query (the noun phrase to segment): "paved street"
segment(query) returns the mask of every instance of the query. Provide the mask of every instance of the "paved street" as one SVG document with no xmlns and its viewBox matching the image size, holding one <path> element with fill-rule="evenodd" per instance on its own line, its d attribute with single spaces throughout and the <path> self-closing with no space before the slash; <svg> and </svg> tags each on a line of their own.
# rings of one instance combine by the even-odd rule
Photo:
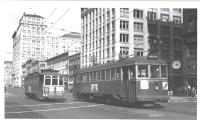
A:
<svg viewBox="0 0 200 126">
<path fill-rule="evenodd" d="M 35 118 L 46 119 L 102 119 L 151 119 L 178 120 L 197 120 L 197 104 L 193 102 L 194 103 L 185 102 L 173 103 L 163 103 L 160 107 L 146 106 L 137 108 L 128 106 L 118 105 L 110 105 L 98 103 L 90 102 L 74 99 L 71 94 L 67 94 L 67 100 L 64 102 L 57 102 L 37 101 L 26 97 L 23 92 L 23 89 L 15 88 L 8 88 L 5 97 L 5 118 L 20 118 L 18 119 L 30 118 L 37 119 Z"/>
</svg>

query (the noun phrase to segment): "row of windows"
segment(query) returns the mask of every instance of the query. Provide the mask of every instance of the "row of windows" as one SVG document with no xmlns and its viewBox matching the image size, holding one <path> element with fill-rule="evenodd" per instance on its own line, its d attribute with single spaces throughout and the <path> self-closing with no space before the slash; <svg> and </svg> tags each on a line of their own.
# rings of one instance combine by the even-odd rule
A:
<svg viewBox="0 0 200 126">
<path fill-rule="evenodd" d="M 45 85 L 63 85 L 63 77 L 55 76 L 45 76 Z"/>
<path fill-rule="evenodd" d="M 128 80 L 128 77 L 131 79 L 135 78 L 136 74 L 135 73 L 135 66 L 134 65 L 130 66 L 127 66 L 126 69 L 121 69 L 121 67 L 111 68 L 109 69 L 99 70 L 91 72 L 83 73 L 78 75 L 78 81 L 86 82 L 91 81 L 109 80 L 120 80 L 122 76 L 123 78 L 123 79 L 127 79 L 124 76 L 127 76 L 127 78 Z M 149 78 L 147 77 L 154 78 L 166 78 L 167 76 L 167 71 L 166 66 L 162 65 L 138 65 L 137 74 L 139 78 Z M 122 73 L 123 70 L 123 75 L 121 75 Z"/>
<path fill-rule="evenodd" d="M 157 16 L 158 15 L 154 12 L 148 12 L 147 18 L 150 20 L 156 20 Z M 165 22 L 169 22 L 169 15 L 167 14 L 161 14 L 161 21 Z M 181 23 L 181 17 L 179 16 L 173 16 L 173 22 L 179 24 Z"/>
<path fill-rule="evenodd" d="M 105 70 L 101 70 L 92 72 L 84 73 L 79 75 L 79 81 L 84 81 L 82 82 L 87 81 L 94 81 L 107 80 L 111 80 L 109 79 L 114 80 L 122 78 L 120 76 L 121 72 L 121 68 L 119 66 L 118 68 L 114 68 Z"/>
</svg>

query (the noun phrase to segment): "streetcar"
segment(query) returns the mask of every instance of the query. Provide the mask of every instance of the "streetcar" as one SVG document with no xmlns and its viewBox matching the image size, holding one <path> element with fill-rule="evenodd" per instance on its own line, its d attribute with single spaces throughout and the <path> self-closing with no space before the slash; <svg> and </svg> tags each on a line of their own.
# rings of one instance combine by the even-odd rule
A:
<svg viewBox="0 0 200 126">
<path fill-rule="evenodd" d="M 139 105 L 150 104 L 159 104 L 159 102 L 167 102 L 169 98 L 168 95 L 168 72 L 167 64 L 163 61 L 154 56 L 147 56 L 141 57 L 138 56 L 134 57 L 109 63 L 105 64 L 98 65 L 86 68 L 81 68 L 79 71 L 77 80 L 73 88 L 73 92 L 74 96 L 78 98 L 97 99 L 103 99 L 107 102 L 114 100 L 127 103 L 133 104 L 138 103 Z"/>
<path fill-rule="evenodd" d="M 24 80 L 24 85 L 25 95 L 31 98 L 37 99 L 39 100 L 46 99 L 59 100 L 63 100 L 63 102 L 66 98 L 66 94 L 65 96 L 66 90 L 64 83 L 64 77 L 56 71 L 51 69 L 44 69 L 40 71 L 42 72 L 35 72 L 27 75 Z"/>
</svg>

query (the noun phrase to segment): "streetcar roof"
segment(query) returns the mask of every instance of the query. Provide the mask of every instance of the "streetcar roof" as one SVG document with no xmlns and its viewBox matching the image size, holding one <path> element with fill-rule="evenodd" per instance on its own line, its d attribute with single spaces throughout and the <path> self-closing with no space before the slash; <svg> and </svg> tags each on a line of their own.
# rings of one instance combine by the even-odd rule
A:
<svg viewBox="0 0 200 126">
<path fill-rule="evenodd" d="M 63 76 L 63 74 L 55 73 L 42 73 L 34 72 L 36 73 L 28 74 L 26 77 L 36 76 L 45 75 L 50 75 Z"/>
<path fill-rule="evenodd" d="M 59 76 L 63 76 L 63 74 L 58 73 L 58 70 L 46 69 L 44 69 L 39 72 L 34 72 L 27 75 L 26 77 L 36 76 L 43 75 L 52 75 Z"/>
<path fill-rule="evenodd" d="M 81 68 L 79 72 L 81 73 L 91 71 L 99 70 L 104 69 L 117 67 L 131 65 L 137 64 L 144 65 L 149 65 L 147 64 L 154 65 L 166 65 L 166 62 L 160 59 L 148 59 L 147 56 L 140 56 L 142 57 L 137 56 L 139 57 L 134 57 L 122 60 L 119 60 L 117 61 L 104 64 L 102 64 L 90 67 L 85 68 Z"/>
</svg>

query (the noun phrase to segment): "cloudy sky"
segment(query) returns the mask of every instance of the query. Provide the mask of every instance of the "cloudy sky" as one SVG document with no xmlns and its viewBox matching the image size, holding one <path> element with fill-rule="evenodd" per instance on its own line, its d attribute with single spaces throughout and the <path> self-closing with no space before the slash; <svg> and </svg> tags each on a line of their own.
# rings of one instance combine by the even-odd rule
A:
<svg viewBox="0 0 200 126">
<path fill-rule="evenodd" d="M 47 23 L 50 25 L 55 22 L 63 15 L 64 15 L 51 30 L 57 33 L 61 34 L 61 31 L 70 32 L 68 31 L 73 31 L 80 32 L 81 21 L 80 16 L 80 7 L 105 7 L 103 8 L 110 7 L 125 7 L 134 8 L 132 7 L 139 8 L 163 8 L 168 7 L 166 8 L 172 7 L 185 8 L 193 7 L 191 8 L 197 7 L 197 9 L 200 2 L 171 2 L 167 1 L 161 2 L 155 2 L 149 1 L 151 2 L 144 1 L 146 2 L 126 1 L 115 1 L 106 2 L 96 1 L 92 2 L 90 1 L 86 2 L 74 1 L 68 2 L 70 1 L 52 1 L 54 0 L 47 1 L 49 0 L 41 1 L 15 1 L 17 0 L 12 1 L 8 0 L 9 1 L 0 1 L 0 18 L 1 16 L 0 25 L 0 33 L 1 39 L 0 37 L 1 48 L 4 47 L 0 51 L 3 52 L 4 57 L 2 58 L 5 60 L 12 60 L 12 35 L 16 29 L 18 25 L 19 20 L 23 14 L 23 12 L 32 13 L 34 13 L 42 16 L 46 18 L 48 18 Z M 54 11 L 52 15 L 50 14 Z M 63 29 L 65 30 L 60 30 Z"/>
</svg>

